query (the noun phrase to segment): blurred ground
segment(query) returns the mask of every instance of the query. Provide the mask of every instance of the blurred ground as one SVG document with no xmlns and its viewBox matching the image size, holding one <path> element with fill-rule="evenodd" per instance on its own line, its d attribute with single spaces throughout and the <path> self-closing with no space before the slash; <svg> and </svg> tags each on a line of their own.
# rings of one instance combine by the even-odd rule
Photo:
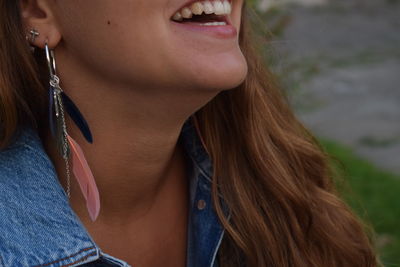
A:
<svg viewBox="0 0 400 267">
<path fill-rule="evenodd" d="M 334 140 L 351 147 L 356 153 L 373 162 L 377 165 L 393 172 L 400 173 L 400 5 L 399 0 L 296 0 L 286 2 L 305 2 L 295 5 L 278 5 L 273 14 L 279 13 L 284 18 L 285 30 L 271 43 L 278 58 L 276 67 L 289 91 L 290 99 L 299 117 L 316 135 Z"/>
</svg>

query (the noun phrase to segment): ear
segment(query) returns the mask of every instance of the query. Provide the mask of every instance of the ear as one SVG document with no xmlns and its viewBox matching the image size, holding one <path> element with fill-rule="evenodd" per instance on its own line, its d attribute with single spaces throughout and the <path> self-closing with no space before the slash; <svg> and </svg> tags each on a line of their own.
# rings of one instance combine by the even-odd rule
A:
<svg viewBox="0 0 400 267">
<path fill-rule="evenodd" d="M 39 34 L 32 43 L 29 37 L 30 44 L 44 49 L 45 43 L 47 41 L 49 47 L 53 48 L 57 46 L 61 39 L 61 33 L 59 29 L 54 11 L 55 10 L 54 1 L 52 0 L 20 0 L 20 7 L 21 17 L 25 32 L 27 36 L 31 37 L 30 31 L 33 29 L 37 31 Z"/>
</svg>

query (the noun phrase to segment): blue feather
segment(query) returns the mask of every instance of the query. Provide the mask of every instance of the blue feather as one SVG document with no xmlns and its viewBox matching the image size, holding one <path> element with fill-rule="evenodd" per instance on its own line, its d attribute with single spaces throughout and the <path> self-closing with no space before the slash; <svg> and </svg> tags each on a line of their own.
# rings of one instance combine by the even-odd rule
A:
<svg viewBox="0 0 400 267">
<path fill-rule="evenodd" d="M 52 86 L 50 86 L 49 93 L 49 125 L 51 132 L 51 133 L 54 138 L 56 134 L 56 130 L 54 120 L 54 100 L 53 96 L 54 90 Z"/>
<path fill-rule="evenodd" d="M 82 133 L 83 135 L 89 143 L 93 143 L 93 140 L 92 135 L 87 122 L 77 107 L 71 99 L 62 91 L 61 94 L 64 106 L 69 115 L 78 127 Z"/>
</svg>

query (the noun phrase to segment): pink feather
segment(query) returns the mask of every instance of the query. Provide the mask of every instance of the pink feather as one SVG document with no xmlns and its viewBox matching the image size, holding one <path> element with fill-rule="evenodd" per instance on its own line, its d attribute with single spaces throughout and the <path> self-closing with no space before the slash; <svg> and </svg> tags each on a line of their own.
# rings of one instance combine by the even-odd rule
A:
<svg viewBox="0 0 400 267">
<path fill-rule="evenodd" d="M 81 148 L 75 140 L 67 134 L 68 141 L 70 145 L 72 156 L 73 171 L 74 175 L 78 182 L 80 186 L 82 193 L 86 200 L 86 204 L 91 220 L 95 221 L 99 213 L 100 209 L 100 201 L 98 189 L 96 185 L 94 177 L 86 160 L 83 152 Z"/>
</svg>

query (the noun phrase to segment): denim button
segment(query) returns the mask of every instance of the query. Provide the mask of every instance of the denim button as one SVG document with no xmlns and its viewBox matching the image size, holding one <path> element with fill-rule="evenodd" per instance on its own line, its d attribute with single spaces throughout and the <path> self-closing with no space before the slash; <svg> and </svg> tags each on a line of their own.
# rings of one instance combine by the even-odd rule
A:
<svg viewBox="0 0 400 267">
<path fill-rule="evenodd" d="M 203 210 L 206 206 L 206 204 L 205 200 L 201 199 L 200 199 L 197 204 L 197 207 L 199 210 Z"/>
</svg>

